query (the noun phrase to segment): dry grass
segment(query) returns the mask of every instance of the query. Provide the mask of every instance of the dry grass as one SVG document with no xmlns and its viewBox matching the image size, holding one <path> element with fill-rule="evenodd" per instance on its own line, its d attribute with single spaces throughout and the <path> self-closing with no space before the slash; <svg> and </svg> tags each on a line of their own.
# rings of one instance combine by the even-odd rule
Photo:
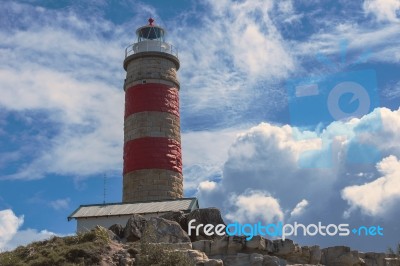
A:
<svg viewBox="0 0 400 266">
<path fill-rule="evenodd" d="M 12 251 L 6 252 L 0 254 L 0 266 L 32 266 L 85 265 L 95 265 L 99 263 L 107 245 L 110 240 L 106 230 L 102 228 L 96 228 L 95 230 L 75 236 L 62 237 L 52 237 L 51 239 L 32 243 L 24 247 L 23 246 L 19 247 Z"/>
</svg>

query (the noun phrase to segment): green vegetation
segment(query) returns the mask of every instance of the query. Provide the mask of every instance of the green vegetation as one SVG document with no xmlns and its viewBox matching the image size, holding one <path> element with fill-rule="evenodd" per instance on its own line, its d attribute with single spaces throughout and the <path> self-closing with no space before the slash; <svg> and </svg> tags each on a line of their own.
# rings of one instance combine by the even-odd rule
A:
<svg viewBox="0 0 400 266">
<path fill-rule="evenodd" d="M 95 229 L 95 230 L 75 236 L 62 237 L 54 237 L 48 240 L 32 243 L 24 247 L 19 247 L 14 250 L 15 251 L 0 253 L 0 266 L 49 266 L 68 265 L 95 265 L 99 263 L 101 259 L 101 255 L 105 252 L 106 247 L 110 240 L 106 229 L 99 227 Z"/>
<path fill-rule="evenodd" d="M 155 243 L 155 237 L 148 228 L 141 240 L 136 242 L 123 244 L 112 243 L 108 230 L 102 227 L 96 227 L 96 229 L 86 233 L 82 233 L 75 236 L 59 237 L 53 237 L 48 240 L 31 243 L 25 247 L 21 246 L 12 251 L 8 252 L 0 253 L 0 266 L 65 266 L 80 265 L 84 266 L 91 265 L 98 265 L 105 259 L 110 259 L 118 263 L 118 256 L 114 256 L 116 253 L 121 254 L 128 253 L 132 259 L 136 257 L 134 265 L 157 266 L 189 266 L 194 264 L 188 255 L 187 251 L 176 249 L 167 244 Z"/>
</svg>

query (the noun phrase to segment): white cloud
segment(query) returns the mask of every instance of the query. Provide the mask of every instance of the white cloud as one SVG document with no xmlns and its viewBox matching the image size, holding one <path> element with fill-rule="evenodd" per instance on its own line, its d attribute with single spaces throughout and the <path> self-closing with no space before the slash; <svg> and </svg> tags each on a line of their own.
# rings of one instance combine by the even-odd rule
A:
<svg viewBox="0 0 400 266">
<path fill-rule="evenodd" d="M 49 204 L 53 209 L 58 210 L 65 209 L 69 208 L 70 198 L 66 198 L 62 199 L 59 199 L 52 201 L 49 202 Z"/>
<path fill-rule="evenodd" d="M 135 39 L 126 36 L 132 25 L 141 25 L 145 20 L 142 13 L 128 24 L 116 25 L 98 15 L 95 20 L 77 13 L 73 8 L 66 10 L 35 8 L 27 4 L 9 3 L 4 7 L 15 16 L 24 15 L 24 21 L 12 22 L 0 32 L 2 46 L 0 53 L 3 59 L 0 65 L 0 105 L 7 110 L 23 113 L 27 123 L 34 123 L 35 119 L 30 117 L 31 112 L 42 112 L 50 127 L 54 127 L 56 134 L 52 136 L 29 136 L 29 151 L 23 152 L 32 155 L 17 172 L 0 177 L 12 179 L 33 179 L 42 178 L 48 174 L 72 175 L 79 177 L 98 174 L 107 171 L 119 173 L 122 165 L 122 139 L 124 95 L 122 88 L 125 73 L 121 67 L 124 46 Z M 284 46 L 284 42 L 268 16 L 273 4 L 262 1 L 238 3 L 210 1 L 207 5 L 210 9 L 195 27 L 190 24 L 169 24 L 171 32 L 170 38 L 180 49 L 180 60 L 185 63 L 180 72 L 182 79 L 182 110 L 189 116 L 200 109 L 204 112 L 212 112 L 216 110 L 237 109 L 246 108 L 249 99 L 255 96 L 250 87 L 261 79 L 285 77 L 293 67 L 293 61 Z M 207 132 L 189 133 L 183 135 L 184 158 L 187 186 L 193 188 L 190 181 L 202 176 L 221 175 L 220 167 L 226 157 L 226 145 L 232 138 L 231 132 L 224 132 L 220 137 L 227 136 L 226 140 L 218 141 L 211 153 L 205 154 L 206 149 L 201 146 L 189 145 L 187 141 L 199 136 L 211 141 L 216 138 Z M 260 12 L 260 21 L 249 14 Z M 213 23 L 220 16 L 227 17 L 220 23 Z M 148 12 L 155 12 L 150 7 L 142 6 Z M 202 160 L 193 163 L 193 159 L 202 156 Z M 203 172 L 197 173 L 198 163 Z M 101 37 L 109 34 L 109 38 Z"/>
<path fill-rule="evenodd" d="M 122 87 L 124 72 L 120 65 L 123 58 L 123 48 L 135 38 L 126 36 L 133 25 L 142 25 L 146 14 L 139 13 L 132 22 L 117 26 L 98 15 L 95 20 L 79 14 L 72 9 L 66 11 L 38 8 L 16 3 L 8 3 L 5 7 L 8 11 L 24 20 L 11 23 L 0 32 L 2 46 L 0 54 L 3 59 L 0 66 L 0 105 L 8 111 L 19 111 L 26 119 L 26 123 L 36 123 L 30 114 L 36 111 L 43 112 L 57 133 L 53 136 L 29 136 L 29 151 L 19 151 L 33 156 L 15 173 L 1 177 L 15 179 L 30 179 L 41 178 L 49 174 L 71 175 L 80 177 L 112 171 L 119 174 L 122 164 L 123 92 Z M 276 3 L 282 14 L 288 17 L 296 15 L 292 1 L 275 3 L 266 1 L 210 1 L 206 4 L 209 11 L 195 24 L 179 21 L 179 24 L 170 21 L 170 40 L 180 48 L 180 58 L 183 63 L 180 71 L 182 88 L 182 110 L 188 118 L 199 111 L 203 114 L 221 111 L 228 113 L 246 109 L 258 95 L 253 88 L 260 86 L 266 96 L 283 92 L 271 89 L 268 82 L 284 78 L 296 68 L 296 55 L 317 51 L 329 51 L 337 41 L 337 35 L 351 37 L 350 46 L 354 49 L 377 43 L 381 44 L 383 40 L 392 40 L 396 44 L 396 37 L 399 32 L 398 27 L 391 26 L 371 32 L 344 24 L 331 33 L 320 33 L 312 36 L 309 42 L 288 46 L 270 17 Z M 231 132 L 224 132 L 225 140 L 217 140 L 212 134 L 205 132 L 183 133 L 184 162 L 187 188 L 195 190 L 196 184 L 213 176 L 222 176 L 221 167 L 226 157 L 226 148 L 233 138 Z M 386 48 L 384 55 L 388 60 L 395 60 L 397 52 L 389 53 Z M 154 9 L 144 5 L 141 10 L 155 14 Z M 203 145 L 207 141 L 214 142 L 215 147 L 211 149 L 209 145 Z M 18 23 L 22 23 L 25 30 L 20 30 Z M 103 35 L 113 36 L 104 39 Z"/>
<path fill-rule="evenodd" d="M 11 240 L 6 243 L 6 245 L 2 248 L 5 250 L 12 250 L 19 246 L 24 245 L 30 244 L 32 242 L 45 240 L 58 235 L 54 233 L 44 230 L 39 231 L 35 229 L 31 229 L 27 229 L 18 231 L 13 237 Z"/>
<path fill-rule="evenodd" d="M 273 1 L 208 1 L 206 7 L 208 11 L 200 20 L 200 24 L 184 23 L 180 22 L 170 27 L 174 29 L 170 37 L 179 45 L 181 62 L 185 62 L 185 67 L 180 70 L 181 77 L 183 110 L 208 112 L 218 110 L 226 112 L 230 109 L 241 110 L 246 108 L 250 101 L 256 95 L 252 89 L 259 80 L 269 81 L 286 77 L 296 66 L 290 53 L 290 49 L 286 49 L 285 42 L 271 19 L 269 13 L 273 7 Z"/>
<path fill-rule="evenodd" d="M 226 218 L 232 221 L 236 221 L 242 223 L 256 222 L 260 221 L 269 223 L 278 221 L 282 221 L 284 216 L 279 203 L 278 200 L 271 196 L 265 191 L 247 190 L 243 194 L 237 195 L 232 195 L 229 199 L 230 203 L 234 209 L 226 214 Z"/>
<path fill-rule="evenodd" d="M 303 199 L 303 200 L 299 202 L 291 212 L 290 215 L 291 217 L 298 216 L 302 215 L 305 210 L 305 209 L 309 204 L 309 202 L 307 200 Z"/>
<path fill-rule="evenodd" d="M 0 250 L 6 248 L 9 241 L 13 238 L 24 221 L 24 216 L 17 217 L 11 209 L 7 209 L 5 210 L 1 210 L 0 213 Z"/>
<path fill-rule="evenodd" d="M 319 221 L 323 223 L 343 223 L 343 212 L 348 223 L 353 225 L 366 224 L 374 224 L 378 218 L 381 225 L 392 229 L 398 215 L 398 209 L 392 207 L 398 204 L 400 186 L 399 182 L 400 156 L 400 110 L 390 110 L 386 108 L 377 108 L 371 113 L 360 118 L 347 121 L 336 121 L 324 128 L 318 128 L 314 131 L 304 131 L 288 125 L 274 125 L 267 123 L 262 123 L 247 130 L 238 135 L 229 149 L 228 157 L 224 165 L 221 180 L 202 181 L 198 187 L 197 195 L 202 206 L 218 206 L 230 221 L 249 222 L 269 220 L 278 218 L 288 222 L 315 223 Z M 360 164 L 353 160 L 365 157 L 366 151 L 351 150 L 356 142 L 374 147 L 380 156 L 374 158 L 382 161 L 375 167 L 376 161 L 371 160 Z M 317 165 L 311 168 L 303 167 L 298 160 L 304 156 L 303 152 L 315 148 L 315 152 L 306 158 L 311 166 L 320 161 L 330 161 L 327 167 L 322 168 Z M 342 239 L 302 239 L 297 241 L 306 241 L 310 244 L 317 242 L 332 245 L 342 244 Z M 362 246 L 366 243 L 356 239 L 350 239 L 349 245 Z M 389 237 L 377 241 L 382 245 L 396 239 Z M 331 140 L 333 145 L 323 145 Z M 381 212 L 376 210 L 386 210 Z"/>
<path fill-rule="evenodd" d="M 34 241 L 44 240 L 56 235 L 55 233 L 44 230 L 39 231 L 35 229 L 28 228 L 20 231 L 20 229 L 24 222 L 24 216 L 22 215 L 18 217 L 11 209 L 0 210 L 0 252 L 5 251 L 12 250 L 21 245 L 26 245 Z"/>
<path fill-rule="evenodd" d="M 400 10 L 400 0 L 365 0 L 363 4 L 364 11 L 368 14 L 372 14 L 376 16 L 377 20 L 382 21 L 390 21 L 395 22 L 399 21 L 399 17 L 398 13 Z"/>
<path fill-rule="evenodd" d="M 84 18 L 71 9 L 60 11 L 42 8 L 36 9 L 29 5 L 13 3 L 5 3 L 5 8 L 12 12 L 24 14 L 24 20 L 13 23 L 0 31 L 1 43 L 0 55 L 3 59 L 0 65 L 0 106 L 6 110 L 20 112 L 30 127 L 45 122 L 47 128 L 57 133 L 51 136 L 38 134 L 27 137 L 29 145 L 21 145 L 21 152 L 28 155 L 24 157 L 26 161 L 16 173 L 12 173 L 0 178 L 19 179 L 32 179 L 41 178 L 50 173 L 64 175 L 85 176 L 110 171 L 118 171 L 122 165 L 123 113 L 124 100 L 122 87 L 123 81 L 123 70 L 120 64 L 123 59 L 123 47 L 133 39 L 126 39 L 124 26 L 117 26 L 99 17 L 93 21 L 89 18 Z M 114 35 L 111 41 L 100 36 L 105 33 Z M 39 112 L 43 114 L 38 122 L 33 115 Z M 23 24 L 24 30 L 19 29 L 18 22 Z"/>
<path fill-rule="evenodd" d="M 184 186 L 186 190 L 191 190 L 196 189 L 200 182 L 214 177 L 215 178 L 221 177 L 222 173 L 222 166 L 228 157 L 228 149 L 241 129 L 237 128 L 231 128 L 227 129 L 210 131 L 200 131 L 184 132 L 182 135 L 183 163 L 184 167 Z"/>
<path fill-rule="evenodd" d="M 215 189 L 216 189 L 217 185 L 217 183 L 212 181 L 204 181 L 199 184 L 198 189 L 204 191 L 211 191 Z"/>
<path fill-rule="evenodd" d="M 377 169 L 383 176 L 380 177 L 371 182 L 360 185 L 348 186 L 342 190 L 342 196 L 345 201 L 346 199 L 350 206 L 350 210 L 345 213 L 347 217 L 351 211 L 360 208 L 365 213 L 372 216 L 384 214 L 394 206 L 394 204 L 400 200 L 400 161 L 394 156 L 390 156 L 385 158 L 377 164 Z"/>
<path fill-rule="evenodd" d="M 346 66 L 366 62 L 386 62 L 397 63 L 400 59 L 400 54 L 399 50 L 400 44 L 399 38 L 400 32 L 400 28 L 397 23 L 384 24 L 379 27 L 367 27 L 362 24 L 357 24 L 350 21 L 344 21 L 340 23 L 332 23 L 332 27 L 325 28 L 318 32 L 313 34 L 309 37 L 307 42 L 301 42 L 293 41 L 291 46 L 295 47 L 293 53 L 298 56 L 311 56 L 315 62 L 318 54 L 326 55 L 333 63 L 335 69 L 330 69 L 330 73 L 333 70 L 337 71 Z M 314 74 L 321 72 L 318 69 L 325 67 L 322 63 L 319 63 L 316 69 L 311 69 Z M 338 56 L 343 52 L 346 52 L 346 60 L 343 64 Z M 344 47 L 340 45 L 343 40 L 348 44 Z M 304 69 L 305 73 L 309 76 L 310 69 Z"/>
<path fill-rule="evenodd" d="M 400 81 L 396 82 L 398 83 L 392 84 L 390 85 L 385 88 L 382 92 L 383 96 L 391 100 L 400 98 Z"/>
</svg>

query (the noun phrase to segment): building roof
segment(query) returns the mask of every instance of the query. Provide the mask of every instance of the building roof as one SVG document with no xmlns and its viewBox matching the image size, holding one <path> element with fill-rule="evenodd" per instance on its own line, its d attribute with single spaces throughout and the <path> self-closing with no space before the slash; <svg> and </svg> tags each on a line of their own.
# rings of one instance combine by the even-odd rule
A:
<svg viewBox="0 0 400 266">
<path fill-rule="evenodd" d="M 174 211 L 182 211 L 189 212 L 195 209 L 199 208 L 199 206 L 197 198 L 180 198 L 182 199 L 166 200 L 152 201 L 128 203 L 112 203 L 102 204 L 86 205 L 82 205 L 69 216 L 68 220 L 74 219 L 94 217 L 117 216 L 122 215 L 141 214 L 160 213 Z"/>
</svg>

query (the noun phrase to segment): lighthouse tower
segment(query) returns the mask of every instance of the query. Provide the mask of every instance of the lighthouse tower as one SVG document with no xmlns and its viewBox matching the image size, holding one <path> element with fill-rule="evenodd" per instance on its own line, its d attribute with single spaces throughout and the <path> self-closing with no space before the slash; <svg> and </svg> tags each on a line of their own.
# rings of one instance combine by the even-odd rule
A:
<svg viewBox="0 0 400 266">
<path fill-rule="evenodd" d="M 187 213 L 199 208 L 198 198 L 183 198 L 183 184 L 179 108 L 179 82 L 177 78 L 177 71 L 180 65 L 177 53 L 173 46 L 164 41 L 165 30 L 154 24 L 154 20 L 150 18 L 148 25 L 136 29 L 137 42 L 127 47 L 125 51 L 125 59 L 123 65 L 127 73 L 124 85 L 125 97 L 123 187 L 123 193 L 122 202 L 85 205 L 80 205 L 67 219 L 77 219 L 77 232 L 89 231 L 99 225 L 108 228 L 112 225 L 117 224 L 125 225 L 133 213 L 149 217 L 158 216 L 170 212 L 181 211 Z"/>
<path fill-rule="evenodd" d="M 127 73 L 124 85 L 125 95 L 123 174 L 123 202 L 129 202 L 162 200 L 183 198 L 183 184 L 179 110 L 179 82 L 176 74 L 180 64 L 176 49 L 164 40 L 165 30 L 161 27 L 154 25 L 154 20 L 150 18 L 148 25 L 136 29 L 137 42 L 127 47 L 125 51 L 125 59 L 123 65 Z"/>
</svg>

